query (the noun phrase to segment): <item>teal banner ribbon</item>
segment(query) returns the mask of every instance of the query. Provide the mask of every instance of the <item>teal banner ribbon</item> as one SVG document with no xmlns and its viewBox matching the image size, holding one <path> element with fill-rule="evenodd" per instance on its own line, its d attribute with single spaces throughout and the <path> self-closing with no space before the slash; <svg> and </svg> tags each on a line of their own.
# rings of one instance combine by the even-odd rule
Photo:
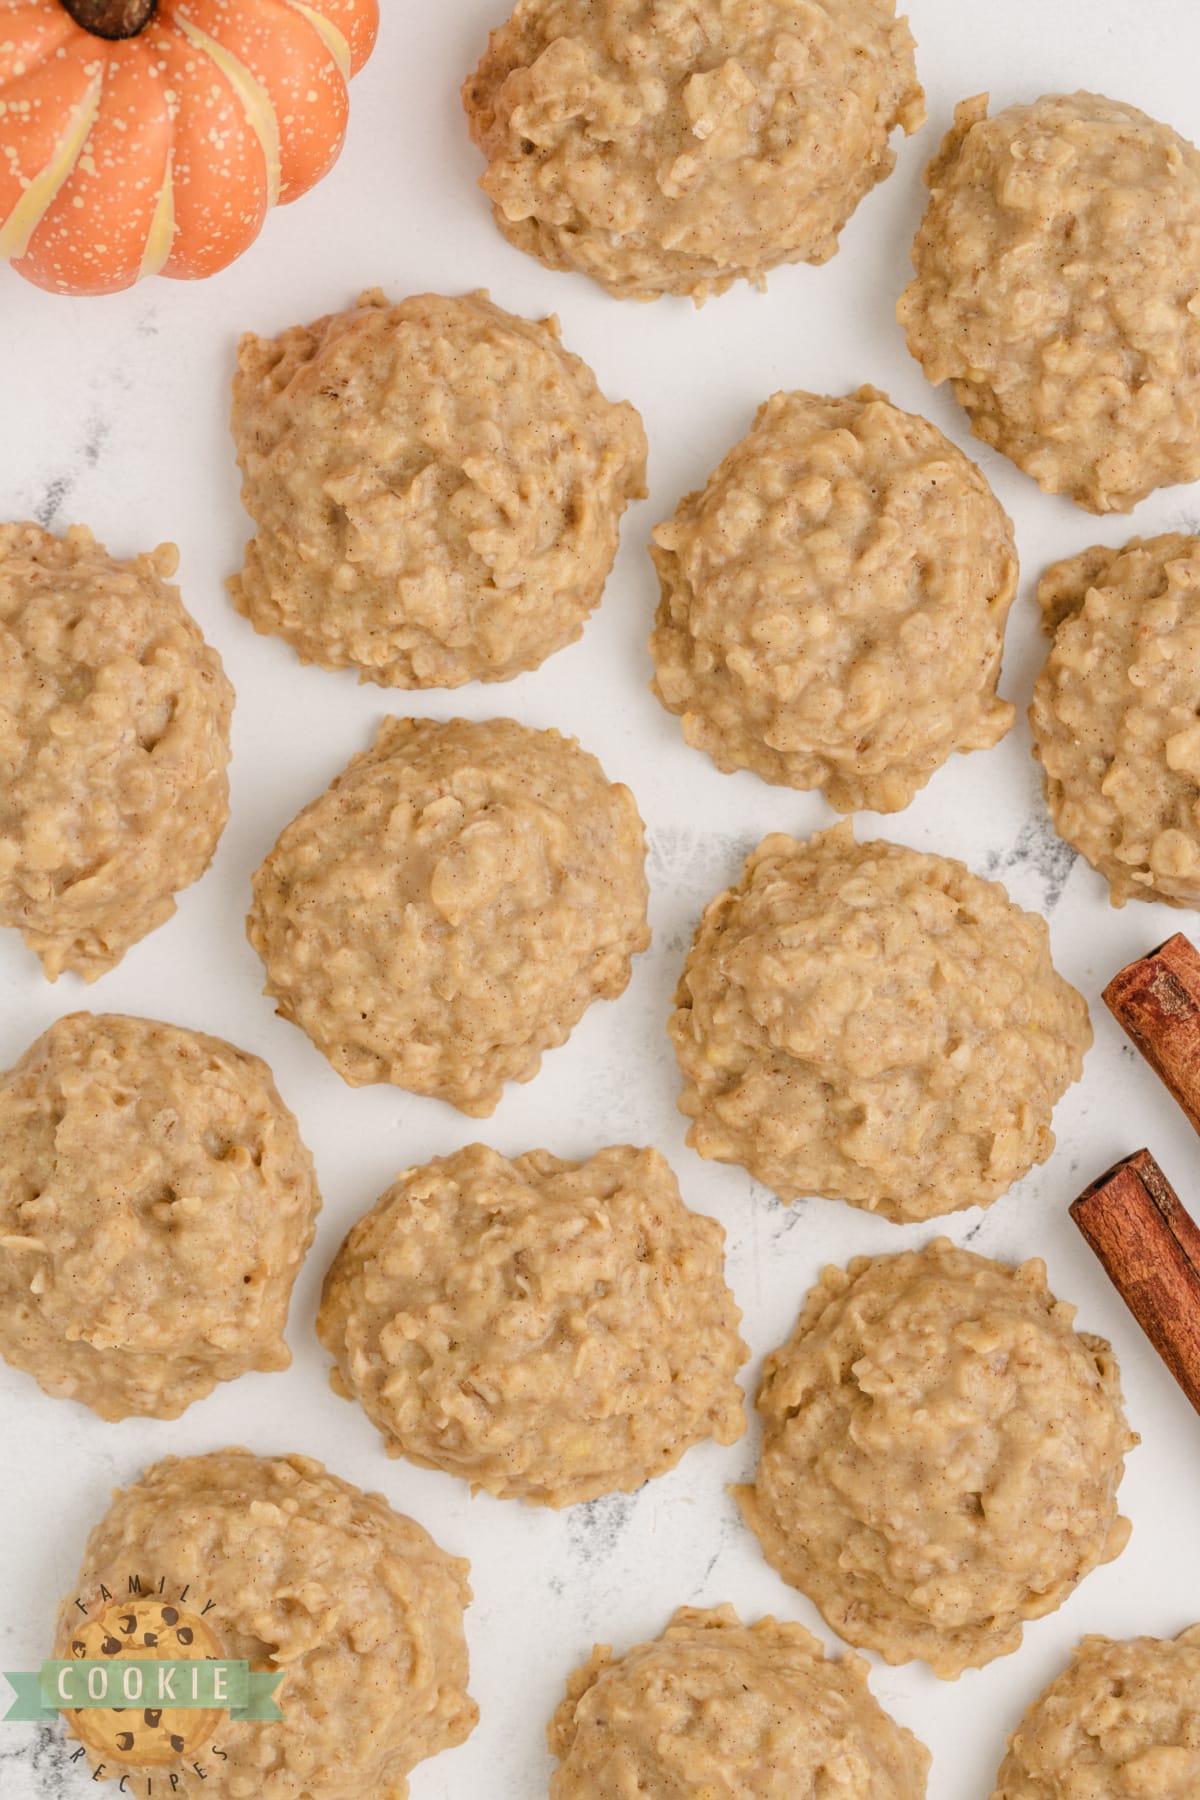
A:
<svg viewBox="0 0 1200 1800">
<path fill-rule="evenodd" d="M 159 1708 L 166 1710 L 225 1710 L 234 1721 L 279 1721 L 284 1717 L 273 1696 L 283 1677 L 283 1671 L 251 1672 L 246 1660 L 146 1660 L 102 1658 L 98 1659 L 46 1660 L 38 1671 L 3 1671 L 16 1696 L 2 1722 L 34 1722 L 52 1718 L 59 1711 Z"/>
</svg>

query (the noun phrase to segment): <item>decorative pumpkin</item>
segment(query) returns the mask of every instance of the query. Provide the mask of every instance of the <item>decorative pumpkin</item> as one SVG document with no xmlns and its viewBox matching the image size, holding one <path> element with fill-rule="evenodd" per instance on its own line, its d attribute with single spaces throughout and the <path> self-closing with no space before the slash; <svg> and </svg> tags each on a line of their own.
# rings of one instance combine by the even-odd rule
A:
<svg viewBox="0 0 1200 1800">
<path fill-rule="evenodd" d="M 323 177 L 341 152 L 348 112 L 348 82 L 371 54 L 378 29 L 378 0 L 0 0 L 0 253 L 25 277 L 43 288 L 71 294 L 97 294 L 127 287 L 147 273 L 199 279 L 228 265 L 255 240 L 270 205 L 295 199 Z"/>
</svg>

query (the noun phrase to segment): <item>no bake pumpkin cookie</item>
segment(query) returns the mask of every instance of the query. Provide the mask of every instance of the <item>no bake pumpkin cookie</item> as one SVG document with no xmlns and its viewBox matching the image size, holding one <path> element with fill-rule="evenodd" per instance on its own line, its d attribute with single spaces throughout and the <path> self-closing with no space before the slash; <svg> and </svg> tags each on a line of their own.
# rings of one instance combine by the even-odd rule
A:
<svg viewBox="0 0 1200 1800">
<path fill-rule="evenodd" d="M 769 781 L 802 789 L 821 788 L 838 811 L 902 809 L 952 752 L 992 747 L 1010 728 L 1015 710 L 996 696 L 1006 617 L 1016 590 L 1017 564 L 1011 524 L 978 469 L 930 422 L 892 406 L 885 395 L 868 387 L 837 400 L 801 392 L 775 394 L 759 409 L 752 432 L 730 450 L 701 491 L 685 496 L 672 519 L 656 528 L 652 552 L 663 590 L 651 646 L 658 699 L 682 720 L 684 736 L 724 770 L 750 769 Z"/>
<path fill-rule="evenodd" d="M 853 1260 L 846 1271 L 829 1267 L 809 1294 L 792 1338 L 767 1358 L 757 1404 L 766 1425 L 754 1484 L 738 1490 L 739 1503 L 768 1560 L 787 1581 L 809 1596 L 840 1635 L 896 1664 L 919 1657 L 947 1680 L 1019 1647 L 1023 1622 L 1056 1610 L 1090 1570 L 1121 1553 L 1130 1532 L 1115 1503 L 1126 1451 L 1138 1442 L 1125 1425 L 1116 1361 L 1106 1341 L 1073 1330 L 1074 1309 L 1050 1295 L 1040 1260 L 1013 1267 L 956 1248 L 941 1238 L 919 1252 Z"/>
<path fill-rule="evenodd" d="M 1194 1626 L 1172 1641 L 1146 1637 L 1117 1642 L 1102 1636 L 1086 1636 L 1069 1665 L 1032 1704 L 1011 1740 L 991 1800 L 1193 1800 L 1200 1788 L 1200 1626 Z"/>
<path fill-rule="evenodd" d="M 678 1106 L 693 1121 L 687 1139 L 703 1156 L 741 1164 L 787 1202 L 810 1194 L 842 1199 L 898 1221 L 917 1220 L 994 1200 L 1052 1150 L 1051 1109 L 1080 1070 L 1092 1036 L 1084 999 L 1052 968 L 1046 922 L 1014 905 L 1001 885 L 980 879 L 959 862 L 881 841 L 858 844 L 848 821 L 803 843 L 781 834 L 770 835 L 747 860 L 740 883 L 713 899 L 701 919 L 678 986 L 669 1027 L 684 1082 Z"/>
<path fill-rule="evenodd" d="M 729 1605 L 711 1609 L 679 1608 L 660 1637 L 614 1659 L 608 1646 L 598 1646 L 589 1661 L 570 1676 L 566 1693 L 547 1730 L 549 1749 L 560 1760 L 550 1782 L 550 1800 L 618 1800 L 637 1794 L 664 1800 L 823 1800 L 924 1800 L 930 1758 L 924 1746 L 881 1709 L 868 1689 L 866 1660 L 850 1654 L 834 1661 L 805 1627 L 765 1617 L 746 1627 Z"/>
<path fill-rule="evenodd" d="M 291 821 L 256 874 L 247 932 L 267 967 L 267 988 L 281 1014 L 301 1026 L 351 1086 L 383 1081 L 447 1100 L 474 1117 L 492 1113 L 507 1082 L 532 1079 L 545 1049 L 563 1043 L 591 1001 L 621 995 L 630 979 L 631 957 L 649 944 L 643 825 L 629 789 L 607 781 L 597 761 L 570 739 L 508 721 L 390 719 L 326 792 Z"/>
<path fill-rule="evenodd" d="M 292 1287 L 313 1236 L 320 1199 L 311 1158 L 264 1062 L 216 1037 L 141 1018 L 78 1013 L 55 1022 L 0 1079 L 0 1354 L 36 1379 L 47 1393 L 79 1401 L 109 1420 L 134 1414 L 173 1419 L 216 1386 L 252 1370 L 284 1370 L 292 1360 L 283 1337 Z"/>
<path fill-rule="evenodd" d="M 489 163 L 481 182 L 503 235 L 550 267 L 585 272 L 618 296 L 651 299 L 670 292 L 702 299 L 743 278 L 756 283 L 781 262 L 827 262 L 855 206 L 895 165 L 888 138 L 897 126 L 912 134 L 926 116 L 907 22 L 896 17 L 894 0 L 694 0 L 686 6 L 655 0 L 519 0 L 510 19 L 491 34 L 489 48 L 462 91 L 473 137 Z"/>
<path fill-rule="evenodd" d="M 1171 532 L 1114 549 L 1098 545 L 1049 568 L 1037 588 L 1045 629 L 1054 637 L 1029 709 L 1036 756 L 1044 767 L 1047 803 L 1058 832 L 1107 879 L 1115 906 L 1133 898 L 1200 907 L 1200 538 Z"/>
<path fill-rule="evenodd" d="M 465 1478 L 490 1493 L 558 1507 L 637 1487 L 672 1468 L 691 1445 L 710 1435 L 726 1446 L 741 1437 L 746 1425 L 736 1371 L 749 1355 L 737 1332 L 740 1313 L 724 1280 L 722 1227 L 684 1207 L 671 1168 L 655 1150 L 613 1145 L 583 1162 L 566 1162 L 540 1150 L 510 1160 L 479 1144 L 404 1172 L 346 1238 L 326 1278 L 317 1330 L 336 1362 L 336 1390 L 359 1400 L 393 1453 Z"/>
<path fill-rule="evenodd" d="M 229 734 L 234 695 L 217 653 L 207 645 L 168 579 L 178 564 L 171 544 L 126 562 L 112 558 L 84 527 L 72 527 L 61 539 L 32 524 L 0 525 L 0 925 L 18 928 L 52 981 L 67 970 L 91 981 L 119 962 L 129 948 L 175 913 L 175 895 L 204 874 L 228 816 Z"/>
<path fill-rule="evenodd" d="M 305 662 L 358 669 L 361 679 L 400 688 L 454 687 L 471 680 L 505 681 L 576 639 L 600 597 L 618 547 L 619 521 L 628 501 L 645 493 L 646 440 L 635 408 L 605 400 L 588 365 L 562 347 L 555 319 L 535 323 L 504 312 L 481 292 L 454 299 L 425 293 L 392 306 L 377 290 L 363 295 L 356 307 L 267 339 L 248 334 L 241 342 L 233 403 L 233 430 L 243 474 L 243 501 L 257 528 L 229 591 L 258 631 L 284 636 Z"/>
<path fill-rule="evenodd" d="M 77 1599 L 95 1613 L 103 1606 L 102 1586 L 123 1595 L 136 1574 L 147 1591 L 193 1596 L 228 1658 L 246 1660 L 254 1671 L 278 1670 L 284 1677 L 274 1696 L 285 1716 L 281 1722 L 221 1721 L 221 1755 L 203 1758 L 209 1800 L 346 1800 L 368 1795 L 407 1800 L 409 1771 L 419 1762 L 466 1740 L 479 1712 L 466 1691 L 468 1664 L 462 1614 L 470 1598 L 467 1563 L 444 1553 L 419 1525 L 303 1456 L 261 1457 L 237 1448 L 155 1463 L 134 1485 L 116 1493 L 107 1513 L 90 1535 L 77 1581 L 59 1616 L 54 1656 L 68 1658 L 80 1619 Z"/>
<path fill-rule="evenodd" d="M 1132 106 L 1084 91 L 1009 107 L 988 118 L 986 93 L 964 101 L 925 176 L 932 195 L 913 247 L 915 276 L 898 303 L 910 350 L 934 384 L 949 379 L 976 436 L 1008 456 L 1048 492 L 1065 494 L 1092 512 L 1126 511 L 1157 487 L 1197 479 L 1200 469 L 1200 152 L 1175 131 Z"/>
</svg>

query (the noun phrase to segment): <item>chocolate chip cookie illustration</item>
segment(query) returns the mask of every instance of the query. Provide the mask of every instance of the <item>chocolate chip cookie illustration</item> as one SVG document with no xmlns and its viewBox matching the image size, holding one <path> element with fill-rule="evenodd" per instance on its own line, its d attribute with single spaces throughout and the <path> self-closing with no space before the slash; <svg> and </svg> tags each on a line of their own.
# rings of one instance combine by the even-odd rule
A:
<svg viewBox="0 0 1200 1800">
<path fill-rule="evenodd" d="M 83 1623 L 70 1639 L 69 1654 L 77 1660 L 152 1661 L 200 1661 L 221 1658 L 222 1644 L 202 1617 L 157 1598 L 114 1601 L 101 1613 Z M 220 1710 L 133 1704 L 122 1707 L 68 1711 L 66 1716 L 74 1733 L 92 1753 L 139 1768 L 162 1767 L 198 1751 L 219 1727 L 226 1714 Z M 142 1689 L 145 1698 L 158 1699 L 158 1693 Z"/>
</svg>

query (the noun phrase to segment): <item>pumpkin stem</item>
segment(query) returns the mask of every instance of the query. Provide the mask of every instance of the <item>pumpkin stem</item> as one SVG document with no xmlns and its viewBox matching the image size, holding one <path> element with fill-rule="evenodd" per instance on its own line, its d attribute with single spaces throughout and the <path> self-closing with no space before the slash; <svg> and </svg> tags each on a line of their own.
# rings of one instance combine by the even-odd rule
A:
<svg viewBox="0 0 1200 1800">
<path fill-rule="evenodd" d="M 108 40 L 120 40 L 135 37 L 149 25 L 157 12 L 158 0 L 59 0 L 64 8 L 79 26 L 96 36 Z"/>
</svg>

